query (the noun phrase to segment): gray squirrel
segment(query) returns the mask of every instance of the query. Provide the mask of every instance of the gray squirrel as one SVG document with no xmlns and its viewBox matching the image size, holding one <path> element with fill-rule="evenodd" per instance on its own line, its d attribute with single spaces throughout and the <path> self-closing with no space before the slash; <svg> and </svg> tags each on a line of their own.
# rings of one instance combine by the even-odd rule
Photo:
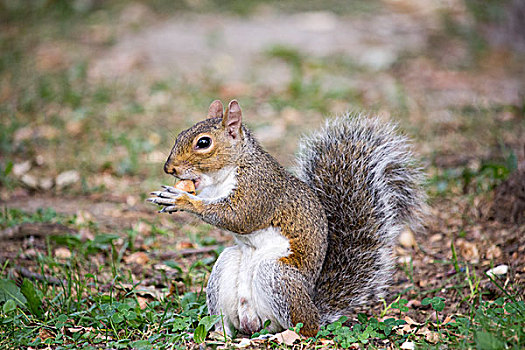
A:
<svg viewBox="0 0 525 350">
<path fill-rule="evenodd" d="M 424 207 L 424 197 L 421 185 L 423 177 L 414 160 L 406 138 L 398 135 L 395 126 L 365 116 L 345 115 L 328 121 L 323 128 L 301 142 L 296 176 L 291 174 L 263 149 L 242 122 L 242 114 L 238 101 L 232 100 L 225 111 L 221 102 L 217 100 L 210 105 L 207 118 L 179 134 L 164 167 L 164 171 L 195 186 L 195 193 L 164 185 L 162 191 L 153 192 L 149 201 L 163 206 L 161 212 L 188 211 L 209 223 L 232 233 L 236 245 L 224 249 L 213 267 L 206 289 L 208 310 L 211 315 L 221 315 L 222 319 L 215 326 L 217 331 L 225 331 L 230 335 L 237 331 L 248 334 L 260 331 L 267 320 L 271 320 L 268 330 L 277 332 L 302 322 L 301 335 L 314 337 L 321 326 L 334 321 L 364 302 L 383 296 L 392 274 L 392 248 L 401 230 L 407 225 L 416 225 Z"/>
</svg>

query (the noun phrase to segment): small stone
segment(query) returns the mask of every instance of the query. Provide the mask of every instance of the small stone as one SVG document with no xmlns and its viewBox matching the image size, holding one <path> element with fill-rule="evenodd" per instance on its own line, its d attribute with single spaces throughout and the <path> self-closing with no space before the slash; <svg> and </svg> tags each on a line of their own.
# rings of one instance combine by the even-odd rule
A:
<svg viewBox="0 0 525 350">
<path fill-rule="evenodd" d="M 75 183 L 79 181 L 80 177 L 79 173 L 75 170 L 70 170 L 61 173 L 57 176 L 56 181 L 56 185 L 58 189 L 62 189 Z"/>
<path fill-rule="evenodd" d="M 38 182 L 37 178 L 29 174 L 24 174 L 20 179 L 24 185 L 32 189 L 36 189 L 38 186 Z"/>
<path fill-rule="evenodd" d="M 406 230 L 402 231 L 399 237 L 399 242 L 403 247 L 408 248 L 415 247 L 416 243 L 413 232 L 409 229 L 404 229 Z"/>
<path fill-rule="evenodd" d="M 36 165 L 41 166 L 44 164 L 45 160 L 44 156 L 42 155 L 38 155 L 35 157 L 35 161 Z"/>
<path fill-rule="evenodd" d="M 46 178 L 48 177 L 39 179 L 39 185 L 38 183 L 39 188 L 46 191 L 51 189 L 53 187 L 54 183 L 52 178 Z"/>
<path fill-rule="evenodd" d="M 25 174 L 30 170 L 32 165 L 31 163 L 32 162 L 28 160 L 20 163 L 18 163 L 13 165 L 12 172 L 14 176 L 19 177 Z"/>
<path fill-rule="evenodd" d="M 493 277 L 497 276 L 504 275 L 508 272 L 508 265 L 502 264 L 503 265 L 499 265 L 491 269 L 490 269 L 486 272 L 489 276 Z"/>
<path fill-rule="evenodd" d="M 59 259 L 69 259 L 71 256 L 71 251 L 67 248 L 63 247 L 59 247 L 54 250 L 54 256 Z"/>
</svg>

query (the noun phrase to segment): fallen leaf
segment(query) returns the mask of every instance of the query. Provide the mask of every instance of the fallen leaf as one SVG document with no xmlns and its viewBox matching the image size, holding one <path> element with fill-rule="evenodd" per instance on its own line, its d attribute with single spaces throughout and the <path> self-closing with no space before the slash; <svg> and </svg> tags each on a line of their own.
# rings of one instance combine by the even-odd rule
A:
<svg viewBox="0 0 525 350">
<path fill-rule="evenodd" d="M 421 324 L 415 321 L 410 317 L 409 316 L 405 316 L 404 319 L 405 322 L 410 325 L 419 325 Z"/>
<path fill-rule="evenodd" d="M 285 343 L 283 344 L 289 345 L 293 345 L 293 344 L 296 340 L 300 339 L 300 336 L 295 332 L 290 330 L 286 330 L 284 331 L 276 334 L 272 337 L 269 339 L 276 341 L 280 344 Z"/>
<path fill-rule="evenodd" d="M 75 136 L 81 133 L 83 129 L 83 122 L 80 120 L 71 120 L 67 122 L 65 127 L 69 135 L 74 136 Z"/>
<path fill-rule="evenodd" d="M 329 339 L 321 338 L 323 339 L 318 340 L 321 344 L 322 345 L 324 346 L 322 347 L 327 347 L 331 345 L 334 345 L 335 344 L 333 340 Z"/>
<path fill-rule="evenodd" d="M 147 298 L 139 296 L 137 296 L 137 299 L 139 306 L 140 309 L 143 310 L 147 308 L 147 305 L 150 300 Z"/>
<path fill-rule="evenodd" d="M 55 71 L 64 67 L 68 64 L 69 60 L 66 54 L 67 51 L 62 48 L 56 44 L 51 43 L 47 43 L 38 47 L 35 54 L 35 59 L 38 70 L 43 71 Z"/>
<path fill-rule="evenodd" d="M 459 239 L 455 242 L 461 255 L 464 259 L 472 263 L 476 263 L 479 262 L 479 252 L 477 247 L 476 244 L 467 241 L 463 239 Z"/>
<path fill-rule="evenodd" d="M 149 235 L 151 232 L 151 225 L 149 225 L 143 221 L 139 221 L 139 222 L 133 225 L 133 230 L 137 231 L 140 235 L 145 236 Z"/>
<path fill-rule="evenodd" d="M 405 305 L 409 308 L 417 308 L 421 307 L 421 302 L 418 300 L 415 299 L 411 300 Z"/>
<path fill-rule="evenodd" d="M 187 241 L 183 241 L 178 243 L 177 242 L 176 249 L 178 250 L 192 248 L 193 248 L 196 246 L 192 243 Z"/>
<path fill-rule="evenodd" d="M 138 202 L 138 198 L 136 196 L 128 195 L 126 198 L 126 204 L 131 207 L 135 206 Z"/>
<path fill-rule="evenodd" d="M 42 341 L 45 341 L 46 339 L 53 338 L 56 336 L 51 332 L 45 328 L 40 328 L 38 336 Z"/>
<path fill-rule="evenodd" d="M 95 236 L 94 235 L 89 228 L 85 227 L 81 227 L 79 231 L 79 236 L 81 241 L 84 242 L 93 240 Z"/>
<path fill-rule="evenodd" d="M 410 341 L 407 341 L 402 344 L 401 344 L 400 348 L 402 349 L 411 350 L 415 349 L 415 345 L 414 343 Z"/>
<path fill-rule="evenodd" d="M 250 339 L 246 338 L 242 338 L 239 343 L 233 345 L 237 348 L 242 348 L 250 346 L 252 343 Z"/>
<path fill-rule="evenodd" d="M 78 225 L 88 224 L 88 223 L 93 221 L 93 216 L 90 212 L 83 210 L 78 210 L 76 214 L 75 224 Z"/>
<path fill-rule="evenodd" d="M 427 328 L 425 327 L 421 333 L 422 333 L 427 341 L 432 343 L 434 344 L 439 342 L 440 341 L 440 337 L 439 333 L 431 331 Z"/>
<path fill-rule="evenodd" d="M 495 245 L 491 245 L 487 250 L 485 257 L 490 260 L 496 259 L 500 257 L 501 257 L 502 253 L 501 249 L 497 246 Z"/>
<path fill-rule="evenodd" d="M 124 261 L 129 264 L 135 264 L 144 265 L 149 261 L 149 257 L 146 253 L 142 252 L 136 252 L 126 257 L 124 257 Z"/>
</svg>

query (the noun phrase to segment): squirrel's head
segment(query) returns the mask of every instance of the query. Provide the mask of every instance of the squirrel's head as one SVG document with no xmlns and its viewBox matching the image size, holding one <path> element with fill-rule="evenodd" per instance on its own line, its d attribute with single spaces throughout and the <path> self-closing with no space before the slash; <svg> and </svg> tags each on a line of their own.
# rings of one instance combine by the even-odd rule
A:
<svg viewBox="0 0 525 350">
<path fill-rule="evenodd" d="M 240 152 L 244 135 L 242 124 L 242 113 L 239 105 L 236 100 L 231 101 L 224 112 L 222 101 L 216 100 L 210 104 L 207 118 L 179 134 L 164 167 L 165 172 L 181 179 L 193 180 L 197 188 L 203 175 L 212 174 L 228 167 L 234 167 L 236 159 Z"/>
</svg>

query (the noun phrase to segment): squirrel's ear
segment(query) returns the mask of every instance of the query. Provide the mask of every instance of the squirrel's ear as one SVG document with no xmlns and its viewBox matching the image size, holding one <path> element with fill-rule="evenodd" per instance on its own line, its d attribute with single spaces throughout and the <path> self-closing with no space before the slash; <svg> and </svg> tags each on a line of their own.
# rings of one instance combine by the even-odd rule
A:
<svg viewBox="0 0 525 350">
<path fill-rule="evenodd" d="M 223 116 L 223 105 L 221 101 L 219 100 L 214 100 L 210 105 L 209 110 L 207 116 L 208 120 L 210 118 L 214 118 L 218 117 L 222 118 Z"/>
<path fill-rule="evenodd" d="M 236 100 L 232 100 L 229 104 L 224 115 L 222 123 L 227 132 L 233 139 L 237 139 L 241 135 L 242 131 L 241 127 L 242 119 L 242 114 L 240 106 Z"/>
</svg>

